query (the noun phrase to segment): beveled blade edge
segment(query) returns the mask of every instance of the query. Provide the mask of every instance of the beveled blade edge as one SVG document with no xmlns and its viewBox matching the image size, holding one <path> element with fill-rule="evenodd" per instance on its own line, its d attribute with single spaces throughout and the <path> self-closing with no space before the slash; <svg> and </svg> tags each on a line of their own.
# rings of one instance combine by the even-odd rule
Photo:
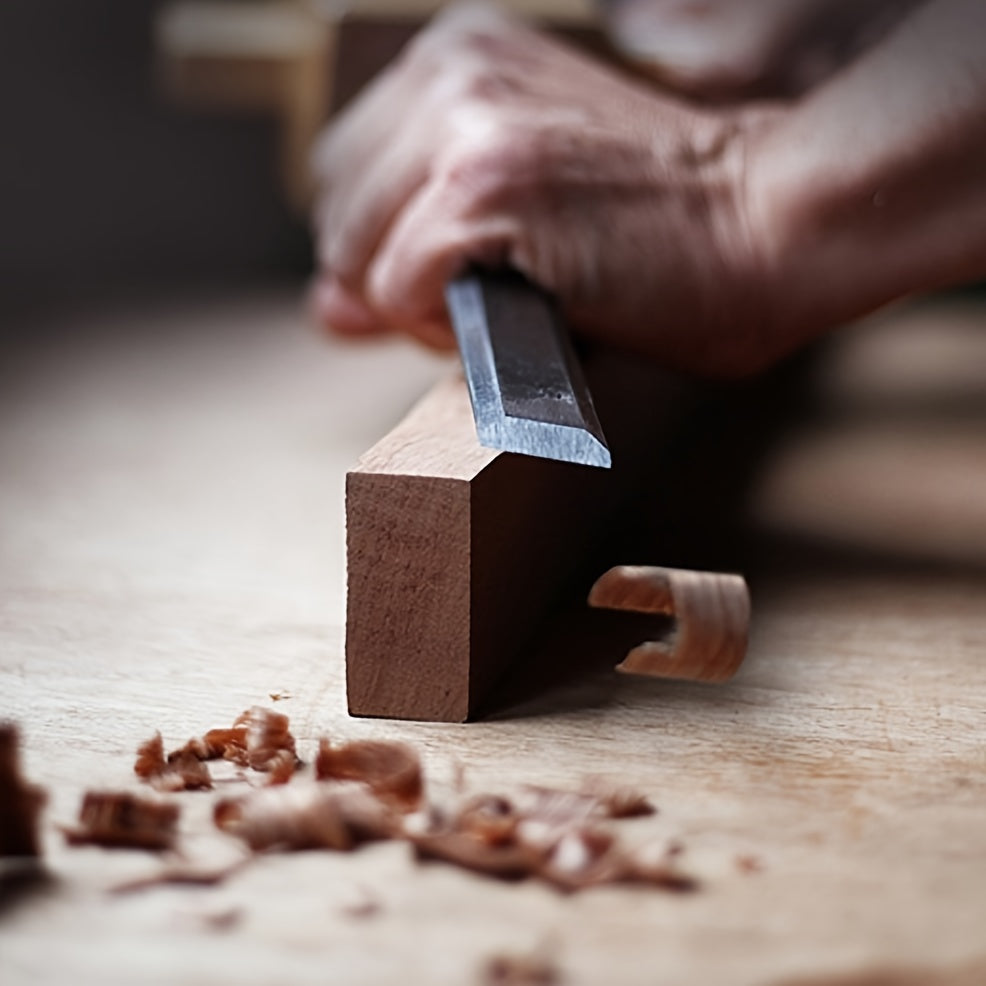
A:
<svg viewBox="0 0 986 986">
<path fill-rule="evenodd" d="M 480 443 L 486 447 L 565 462 L 610 469 L 612 461 L 609 449 L 593 435 L 584 429 L 503 415 L 499 420 L 486 419 L 480 424 L 477 420 L 477 433 Z"/>
<path fill-rule="evenodd" d="M 473 277 L 461 277 L 446 284 L 446 298 L 463 366 L 480 443 L 487 447 L 499 448 L 483 440 L 483 435 L 498 422 L 506 418 L 497 380 L 494 356 L 489 337 L 481 286 Z"/>
<path fill-rule="evenodd" d="M 611 455 L 605 443 L 587 388 L 583 384 L 584 400 L 575 395 L 585 420 L 585 427 L 575 427 L 505 414 L 487 317 L 482 284 L 475 274 L 454 279 L 446 285 L 446 298 L 465 373 L 479 443 L 485 447 L 543 458 L 605 468 L 611 468 Z M 570 375 L 573 371 L 581 377 L 581 369 L 569 345 L 564 354 Z"/>
</svg>

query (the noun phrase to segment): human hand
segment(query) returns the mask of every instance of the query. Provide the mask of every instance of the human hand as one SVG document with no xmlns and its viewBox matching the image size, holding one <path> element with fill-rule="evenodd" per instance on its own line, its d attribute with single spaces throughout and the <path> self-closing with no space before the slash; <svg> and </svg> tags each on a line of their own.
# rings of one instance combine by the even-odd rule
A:
<svg viewBox="0 0 986 986">
<path fill-rule="evenodd" d="M 588 335 L 652 355 L 667 364 L 708 373 L 735 374 L 754 369 L 775 356 L 780 343 L 765 332 L 767 289 L 744 204 L 743 140 L 747 119 L 736 114 L 695 109 L 662 97 L 488 8 L 456 8 L 438 18 L 328 131 L 315 152 L 315 166 L 321 190 L 316 217 L 320 270 L 313 297 L 320 319 L 337 331 L 353 334 L 397 328 L 437 347 L 453 345 L 443 295 L 445 283 L 469 263 L 512 266 L 554 293 L 571 324 Z"/>
<path fill-rule="evenodd" d="M 611 39 L 622 54 L 666 87 L 704 101 L 731 101 L 768 96 L 793 96 L 811 89 L 876 42 L 909 13 L 919 0 L 756 0 L 752 3 L 738 3 L 733 0 L 597 0 Z"/>
</svg>

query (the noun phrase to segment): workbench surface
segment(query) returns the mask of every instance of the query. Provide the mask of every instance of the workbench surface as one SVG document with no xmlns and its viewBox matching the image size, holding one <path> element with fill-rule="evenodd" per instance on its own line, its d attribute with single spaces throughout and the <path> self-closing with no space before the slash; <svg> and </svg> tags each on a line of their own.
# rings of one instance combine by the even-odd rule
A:
<svg viewBox="0 0 986 986">
<path fill-rule="evenodd" d="M 755 488 L 750 516 L 773 550 L 753 575 L 754 635 L 747 663 L 726 687 L 647 682 L 594 669 L 483 721 L 461 726 L 354 720 L 346 714 L 341 627 L 344 618 L 343 475 L 448 364 L 402 343 L 330 344 L 305 328 L 298 294 L 274 291 L 239 298 L 80 313 L 7 344 L 0 375 L 0 712 L 22 726 L 24 772 L 50 791 L 43 831 L 48 878 L 0 897 L 0 979 L 4 983 L 229 983 L 476 983 L 489 956 L 545 948 L 570 984 L 777 984 L 868 970 L 930 969 L 950 974 L 973 962 L 962 983 L 985 982 L 986 899 L 986 312 L 971 305 L 904 312 L 847 338 L 828 354 L 816 412 L 775 450 Z M 159 887 L 123 895 L 107 892 L 120 881 L 156 871 L 159 861 L 144 852 L 66 847 L 56 825 L 72 823 L 85 788 L 138 788 L 132 772 L 135 746 L 159 728 L 170 748 L 276 694 L 308 761 L 320 736 L 401 738 L 420 748 L 430 775 L 445 781 L 461 769 L 475 788 L 509 790 L 522 783 L 572 786 L 600 774 L 645 791 L 660 809 L 655 817 L 623 823 L 630 841 L 679 839 L 701 889 L 686 895 L 645 888 L 602 888 L 569 897 L 536 884 L 504 884 L 412 859 L 406 844 L 372 845 L 352 854 L 304 853 L 263 857 L 215 887 Z M 231 787 L 182 795 L 184 844 L 193 858 L 230 859 L 233 843 L 211 828 L 210 804 Z M 939 981 L 926 973 L 880 983 Z"/>
</svg>

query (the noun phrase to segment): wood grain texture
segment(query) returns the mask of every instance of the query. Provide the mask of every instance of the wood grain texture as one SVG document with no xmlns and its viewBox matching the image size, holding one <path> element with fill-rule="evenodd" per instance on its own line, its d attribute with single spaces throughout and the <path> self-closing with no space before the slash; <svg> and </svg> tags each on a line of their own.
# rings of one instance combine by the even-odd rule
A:
<svg viewBox="0 0 986 986">
<path fill-rule="evenodd" d="M 812 419 L 793 423 L 787 441 L 765 465 L 751 507 L 753 627 L 748 658 L 733 680 L 717 687 L 613 674 L 614 653 L 552 681 L 543 693 L 468 725 L 353 719 L 347 715 L 342 640 L 344 609 L 343 485 L 346 469 L 449 367 L 404 344 L 327 345 L 300 324 L 299 288 L 285 293 L 70 313 L 54 325 L 35 325 L 0 361 L 0 709 L 21 725 L 23 772 L 50 792 L 41 832 L 48 878 L 0 896 L 0 979 L 4 986 L 119 986 L 424 983 L 451 986 L 475 983 L 491 956 L 551 945 L 566 986 L 775 986 L 807 979 L 833 986 L 856 982 L 935 983 L 983 958 L 986 917 L 986 499 L 972 494 L 986 469 L 986 310 L 904 312 L 841 343 L 818 371 L 824 383 Z M 355 854 L 265 854 L 214 887 L 163 887 L 120 896 L 107 888 L 157 872 L 160 862 L 143 852 L 66 847 L 55 826 L 72 822 L 87 787 L 143 791 L 132 774 L 135 746 L 159 728 L 170 748 L 273 694 L 291 695 L 274 706 L 290 715 L 301 759 L 312 762 L 319 739 L 401 739 L 420 748 L 432 791 L 464 771 L 470 789 L 512 791 L 527 783 L 574 787 L 593 774 L 648 794 L 659 814 L 623 824 L 629 842 L 678 839 L 702 890 L 682 898 L 617 886 L 570 897 L 528 884 L 507 885 L 413 860 L 402 845 L 369 846 Z M 180 793 L 182 845 L 193 860 L 217 869 L 238 858 L 239 848 L 212 826 L 212 805 L 238 788 L 220 783 L 216 791 Z M 901 335 L 904 348 L 922 353 L 904 372 Z M 752 855 L 762 864 L 754 873 L 736 862 Z"/>
<path fill-rule="evenodd" d="M 589 605 L 600 608 L 671 616 L 674 620 L 667 639 L 644 640 L 632 648 L 616 669 L 625 673 L 677 679 L 714 682 L 726 681 L 738 671 L 746 653 L 749 630 L 750 602 L 747 586 L 742 576 L 726 573 L 705 572 L 647 566 L 616 566 L 602 575 L 593 586 L 588 599 Z"/>
<path fill-rule="evenodd" d="M 499 678 L 525 654 L 557 606 L 585 590 L 615 545 L 607 543 L 619 526 L 633 520 L 622 510 L 641 489 L 649 460 L 669 423 L 671 384 L 655 400 L 646 398 L 658 379 L 618 357 L 600 357 L 590 369 L 604 426 L 614 444 L 614 468 L 605 470 L 489 450 L 478 445 L 465 383 L 458 374 L 438 384 L 389 435 L 365 454 L 347 477 L 347 675 L 350 712 L 355 715 L 462 722 L 480 709 Z M 640 406 L 626 406 L 625 394 L 637 386 Z"/>
</svg>

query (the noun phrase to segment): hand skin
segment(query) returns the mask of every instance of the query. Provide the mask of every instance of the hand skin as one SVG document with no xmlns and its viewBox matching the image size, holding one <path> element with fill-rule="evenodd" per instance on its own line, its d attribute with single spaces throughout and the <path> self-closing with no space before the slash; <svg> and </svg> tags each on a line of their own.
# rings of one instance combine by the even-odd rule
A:
<svg viewBox="0 0 986 986">
<path fill-rule="evenodd" d="M 469 263 L 511 264 L 555 293 L 566 316 L 582 333 L 647 355 L 671 367 L 727 377 L 757 371 L 828 329 L 911 292 L 953 284 L 986 274 L 986 11 L 980 0 L 928 0 L 854 63 L 796 102 L 707 109 L 652 91 L 487 8 L 454 9 L 438 18 L 323 137 L 314 159 L 322 192 L 316 215 L 321 271 L 313 296 L 320 319 L 337 331 L 358 334 L 397 328 L 439 347 L 453 344 L 442 297 L 445 282 Z"/>
<path fill-rule="evenodd" d="M 921 0 L 652 0 L 599 0 L 607 29 L 621 53 L 664 86 L 704 102 L 736 102 L 739 98 L 791 97 L 808 91 L 879 40 Z"/>
</svg>

